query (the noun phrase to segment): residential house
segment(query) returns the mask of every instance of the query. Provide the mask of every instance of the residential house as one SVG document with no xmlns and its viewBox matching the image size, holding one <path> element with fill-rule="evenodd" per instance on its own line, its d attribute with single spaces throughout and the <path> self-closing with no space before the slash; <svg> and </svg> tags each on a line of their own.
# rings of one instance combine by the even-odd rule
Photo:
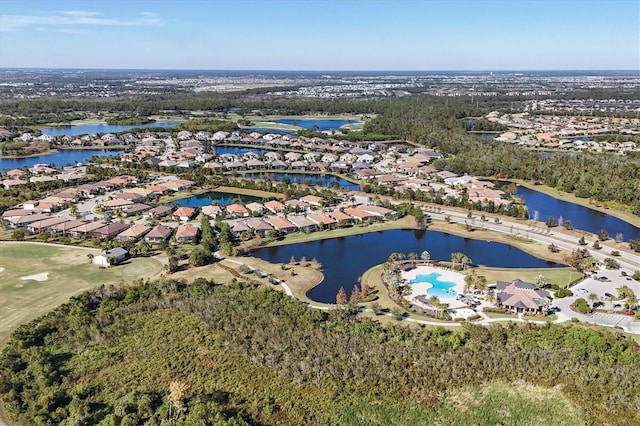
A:
<svg viewBox="0 0 640 426">
<path fill-rule="evenodd" d="M 316 230 L 318 226 L 317 223 L 309 219 L 303 215 L 289 215 L 287 218 L 290 222 L 296 226 L 299 230 L 304 231 L 312 231 Z"/>
<path fill-rule="evenodd" d="M 289 233 L 294 232 L 298 229 L 296 226 L 284 217 L 280 216 L 273 216 L 266 219 L 267 222 L 276 230 L 283 233 Z"/>
<path fill-rule="evenodd" d="M 272 200 L 264 203 L 265 208 L 275 214 L 283 212 L 286 208 L 286 206 L 282 203 L 276 200 Z"/>
<path fill-rule="evenodd" d="M 334 229 L 337 225 L 338 221 L 336 219 L 324 214 L 311 213 L 307 214 L 307 218 L 315 223 L 320 227 L 324 229 Z"/>
<path fill-rule="evenodd" d="M 270 231 L 274 229 L 270 224 L 263 219 L 253 217 L 255 218 L 248 218 L 245 223 L 258 234 L 264 237 Z"/>
<path fill-rule="evenodd" d="M 377 220 L 377 215 L 369 213 L 359 208 L 345 208 L 344 213 L 354 218 L 358 221 L 367 222 L 372 222 Z"/>
<path fill-rule="evenodd" d="M 246 217 L 250 215 L 250 213 L 248 209 L 243 205 L 238 203 L 234 203 L 227 206 L 226 205 L 226 209 L 232 216 L 237 217 Z"/>
<path fill-rule="evenodd" d="M 146 242 L 155 243 L 159 243 L 168 240 L 173 232 L 173 229 L 164 225 L 157 225 L 146 234 L 144 238 Z"/>
<path fill-rule="evenodd" d="M 93 236 L 102 239 L 110 239 L 122 232 L 130 227 L 130 225 L 124 223 L 114 222 L 97 229 L 90 234 Z"/>
<path fill-rule="evenodd" d="M 129 241 L 135 241 L 141 238 L 151 230 L 150 226 L 142 224 L 136 224 L 118 234 L 115 238 L 116 240 Z"/>
<path fill-rule="evenodd" d="M 181 243 L 191 243 L 196 242 L 200 229 L 190 224 L 180 224 L 177 228 L 175 234 L 175 238 L 176 242 Z"/>
<path fill-rule="evenodd" d="M 178 208 L 173 214 L 173 216 L 174 220 L 178 220 L 186 222 L 187 221 L 191 219 L 194 215 L 196 211 L 196 209 L 195 208 L 183 206 L 183 207 Z"/>
</svg>

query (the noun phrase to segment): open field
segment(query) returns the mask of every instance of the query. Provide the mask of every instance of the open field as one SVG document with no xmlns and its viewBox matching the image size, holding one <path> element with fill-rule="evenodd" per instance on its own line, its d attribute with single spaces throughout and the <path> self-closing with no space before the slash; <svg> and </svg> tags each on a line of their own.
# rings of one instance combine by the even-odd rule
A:
<svg viewBox="0 0 640 426">
<path fill-rule="evenodd" d="M 529 268 L 513 269 L 501 268 L 479 267 L 475 269 L 478 275 L 482 275 L 487 278 L 487 282 L 492 283 L 499 281 L 510 281 L 517 278 L 527 282 L 536 283 L 536 279 L 540 275 L 544 276 L 547 281 L 553 284 L 557 284 L 562 287 L 571 281 L 576 279 L 581 275 L 573 268 Z"/>
<path fill-rule="evenodd" d="M 101 269 L 96 265 L 90 264 L 87 254 L 98 254 L 100 250 L 58 246 L 23 242 L 25 243 L 0 243 L 0 268 L 4 268 L 0 274 L 0 345 L 17 326 L 48 312 L 56 306 L 67 301 L 70 297 L 90 288 L 103 284 L 113 284 L 128 283 L 139 278 L 150 278 L 161 272 L 162 266 L 156 259 L 146 258 L 132 259 L 124 264 L 108 269 Z M 40 282 L 45 273 L 47 278 Z M 38 279 L 25 279 L 30 277 Z"/>
</svg>

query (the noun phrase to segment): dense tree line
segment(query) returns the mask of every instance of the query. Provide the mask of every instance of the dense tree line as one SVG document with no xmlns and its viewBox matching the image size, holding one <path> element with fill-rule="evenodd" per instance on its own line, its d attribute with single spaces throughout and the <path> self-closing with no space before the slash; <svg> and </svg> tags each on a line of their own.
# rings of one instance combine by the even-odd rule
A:
<svg viewBox="0 0 640 426">
<path fill-rule="evenodd" d="M 465 424 L 445 416 L 450 407 L 445 396 L 460 386 L 484 387 L 498 380 L 508 383 L 523 381 L 549 388 L 558 387 L 576 405 L 587 424 L 638 424 L 640 420 L 640 346 L 616 332 L 561 325 L 493 325 L 487 328 L 466 323 L 459 333 L 439 328 L 410 328 L 399 325 L 385 326 L 371 320 L 355 318 L 350 307 L 327 312 L 311 309 L 279 292 L 233 282 L 221 287 L 201 278 L 191 283 L 167 279 L 120 287 L 103 287 L 81 294 L 49 314 L 17 329 L 0 355 L 0 397 L 8 413 L 21 424 L 214 424 L 374 424 L 379 417 L 393 419 L 415 413 L 417 418 L 378 422 L 386 424 Z M 517 424 L 518 407 L 511 413 L 499 413 L 507 424 Z M 563 410 L 556 408 L 545 422 L 564 417 Z M 347 422 L 346 414 L 358 420 Z"/>
</svg>

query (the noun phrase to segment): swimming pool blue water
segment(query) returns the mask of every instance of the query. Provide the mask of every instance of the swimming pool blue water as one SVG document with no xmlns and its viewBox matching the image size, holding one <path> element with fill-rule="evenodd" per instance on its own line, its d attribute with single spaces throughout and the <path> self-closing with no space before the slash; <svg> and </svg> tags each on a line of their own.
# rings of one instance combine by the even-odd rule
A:
<svg viewBox="0 0 640 426">
<path fill-rule="evenodd" d="M 441 298 L 442 297 L 452 297 L 456 296 L 456 292 L 454 289 L 455 283 L 448 281 L 442 281 L 438 278 L 442 275 L 436 272 L 432 272 L 432 273 L 424 275 L 417 275 L 415 279 L 411 281 L 410 280 L 411 284 L 428 283 L 433 286 L 427 290 L 427 294 Z"/>
</svg>

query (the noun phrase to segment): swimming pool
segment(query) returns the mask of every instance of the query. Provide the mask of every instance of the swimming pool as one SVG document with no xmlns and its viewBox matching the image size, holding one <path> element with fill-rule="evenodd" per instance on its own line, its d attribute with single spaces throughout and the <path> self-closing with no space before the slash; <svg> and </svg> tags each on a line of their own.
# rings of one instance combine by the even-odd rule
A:
<svg viewBox="0 0 640 426">
<path fill-rule="evenodd" d="M 440 298 L 445 297 L 455 297 L 457 293 L 454 288 L 456 284 L 452 282 L 448 281 L 442 281 L 438 278 L 442 275 L 436 272 L 434 272 L 427 274 L 417 275 L 416 278 L 410 281 L 411 284 L 427 283 L 433 286 L 427 290 L 427 293 L 432 296 L 436 296 Z"/>
</svg>

